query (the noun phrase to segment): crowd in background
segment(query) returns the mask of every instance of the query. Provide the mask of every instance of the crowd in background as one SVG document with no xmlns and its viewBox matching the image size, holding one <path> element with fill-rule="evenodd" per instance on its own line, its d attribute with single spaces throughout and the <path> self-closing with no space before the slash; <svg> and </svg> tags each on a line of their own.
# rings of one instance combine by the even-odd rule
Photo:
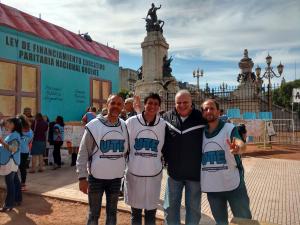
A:
<svg viewBox="0 0 300 225">
<path fill-rule="evenodd" d="M 52 169 L 57 169 L 61 167 L 61 155 L 60 151 L 64 138 L 64 121 L 62 116 L 57 116 L 55 121 L 49 123 L 48 116 L 37 113 L 33 117 L 31 108 L 25 107 L 22 114 L 16 116 L 11 118 L 5 118 L 3 114 L 0 111 L 0 152 L 1 156 L 0 171 L 0 175 L 5 176 L 5 181 L 7 189 L 7 193 L 5 201 L 0 211 L 10 211 L 15 207 L 21 204 L 22 200 L 22 191 L 26 191 L 27 170 L 29 173 L 42 172 L 45 170 L 45 165 L 50 165 L 51 159 L 53 160 L 52 165 L 53 165 Z"/>
</svg>

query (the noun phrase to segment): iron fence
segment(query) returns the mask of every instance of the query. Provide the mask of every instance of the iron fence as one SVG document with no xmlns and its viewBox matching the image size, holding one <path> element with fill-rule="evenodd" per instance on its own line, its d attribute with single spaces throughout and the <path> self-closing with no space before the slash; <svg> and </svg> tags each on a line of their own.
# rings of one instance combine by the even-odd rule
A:
<svg viewBox="0 0 300 225">
<path fill-rule="evenodd" d="M 224 110 L 225 113 L 232 109 L 236 109 L 239 113 L 238 119 L 250 119 L 245 117 L 245 115 L 250 114 L 256 117 L 251 119 L 262 119 L 265 121 L 272 121 L 273 126 L 275 131 L 275 135 L 271 137 L 273 143 L 288 144 L 300 144 L 300 120 L 298 115 L 292 113 L 290 109 L 284 108 L 274 104 L 272 104 L 271 116 L 266 118 L 260 117 L 264 112 L 268 112 L 268 93 L 266 87 L 258 88 L 253 85 L 244 85 L 229 87 L 226 84 L 226 88 L 222 86 L 215 88 L 191 92 L 193 104 L 195 108 L 200 109 L 203 101 L 208 98 L 215 98 L 220 105 L 220 108 Z M 161 98 L 163 99 L 162 110 L 167 111 L 173 109 L 175 106 L 175 97 L 176 93 L 167 93 Z M 263 138 L 268 140 L 270 138 L 261 137 L 258 139 L 262 140 Z M 274 86 L 274 89 L 279 87 Z"/>
</svg>

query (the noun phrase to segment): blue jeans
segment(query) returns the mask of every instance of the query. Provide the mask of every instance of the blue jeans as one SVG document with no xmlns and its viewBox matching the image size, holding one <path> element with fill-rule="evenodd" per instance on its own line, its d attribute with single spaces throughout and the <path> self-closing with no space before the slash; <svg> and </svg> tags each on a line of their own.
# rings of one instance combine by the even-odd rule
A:
<svg viewBox="0 0 300 225">
<path fill-rule="evenodd" d="M 18 176 L 17 172 L 11 172 L 11 173 L 5 176 L 5 181 L 7 189 L 7 193 L 4 206 L 2 207 L 9 208 L 13 208 L 15 205 L 15 203 L 19 203 L 22 201 L 22 197 L 20 181 Z"/>
<path fill-rule="evenodd" d="M 88 195 L 89 207 L 89 212 L 87 225 L 98 225 L 98 222 L 101 210 L 102 200 L 103 193 L 105 192 L 106 198 L 106 225 L 116 225 L 117 221 L 117 207 L 120 188 L 121 182 L 121 178 L 113 179 L 111 180 L 97 179 L 91 176 L 90 175 L 88 179 L 89 185 Z"/>
<path fill-rule="evenodd" d="M 183 188 L 185 188 L 185 206 L 186 210 L 185 223 L 187 225 L 198 225 L 200 221 L 201 215 L 201 189 L 199 181 L 191 181 L 187 180 L 179 181 L 175 180 L 168 176 L 167 182 L 164 203 L 165 220 L 165 224 L 170 225 L 180 225 L 180 211 L 181 203 Z"/>
<path fill-rule="evenodd" d="M 222 192 L 211 193 L 207 193 L 207 196 L 213 216 L 217 224 L 218 225 L 228 225 L 228 220 L 227 201 L 229 204 L 234 217 L 238 217 L 242 218 L 251 219 L 252 217 L 251 212 L 249 206 L 249 199 L 244 181 L 242 179 L 238 188 L 232 191 Z"/>
<path fill-rule="evenodd" d="M 131 207 L 131 225 L 142 225 L 142 209 L 135 208 Z M 145 225 L 155 225 L 155 221 L 156 209 L 150 210 L 148 210 L 144 209 L 145 217 Z"/>
</svg>

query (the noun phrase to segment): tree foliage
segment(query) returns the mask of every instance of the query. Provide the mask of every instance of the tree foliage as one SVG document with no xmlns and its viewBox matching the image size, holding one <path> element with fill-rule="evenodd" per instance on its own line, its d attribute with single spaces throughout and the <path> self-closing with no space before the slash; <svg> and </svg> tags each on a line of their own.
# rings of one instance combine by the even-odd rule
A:
<svg viewBox="0 0 300 225">
<path fill-rule="evenodd" d="M 120 95 L 124 100 L 129 97 L 132 97 L 132 93 L 128 90 L 126 89 L 122 89 L 119 93 L 118 91 L 118 95 Z"/>
<path fill-rule="evenodd" d="M 272 94 L 272 102 L 278 105 L 291 110 L 292 106 L 291 104 L 292 102 L 292 93 L 294 88 L 300 88 L 300 81 L 299 79 L 294 81 L 283 83 L 282 83 L 280 87 L 274 90 Z M 298 114 L 298 115 L 300 119 L 300 104 L 298 103 L 294 103 L 294 112 L 295 110 Z"/>
</svg>

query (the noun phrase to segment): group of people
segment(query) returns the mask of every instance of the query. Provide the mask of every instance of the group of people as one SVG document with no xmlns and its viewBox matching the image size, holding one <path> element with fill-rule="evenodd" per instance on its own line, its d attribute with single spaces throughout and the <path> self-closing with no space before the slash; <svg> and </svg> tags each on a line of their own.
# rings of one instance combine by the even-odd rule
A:
<svg viewBox="0 0 300 225">
<path fill-rule="evenodd" d="M 31 166 L 29 169 L 29 173 L 42 172 L 44 171 L 44 155 L 46 150 L 47 138 L 51 145 L 54 145 L 53 155 L 54 161 L 54 169 L 60 168 L 61 164 L 60 148 L 63 142 L 64 136 L 63 128 L 64 122 L 62 117 L 58 116 L 55 121 L 48 124 L 47 118 L 38 112 L 34 118 L 31 114 L 31 109 L 26 107 L 21 115 L 11 118 L 4 119 L 4 115 L 0 113 L 0 175 L 5 176 L 6 190 L 7 190 L 5 202 L 0 210 L 2 212 L 10 211 L 16 206 L 20 205 L 22 201 L 22 191 L 26 191 L 26 186 L 27 170 L 29 166 L 29 156 L 31 156 Z M 49 132 L 47 131 L 50 126 Z M 18 170 L 20 175 L 19 179 Z"/>
<path fill-rule="evenodd" d="M 131 208 L 131 225 L 142 224 L 142 212 L 144 211 L 145 225 L 155 224 L 155 216 L 159 201 L 163 168 L 166 166 L 168 174 L 164 203 L 165 224 L 174 225 L 179 225 L 181 221 L 180 212 L 183 190 L 185 194 L 185 224 L 192 225 L 199 224 L 201 216 L 201 193 L 206 192 L 214 219 L 218 225 L 228 224 L 227 202 L 228 202 L 235 217 L 251 218 L 248 195 L 244 180 L 243 168 L 240 155 L 245 151 L 245 144 L 237 129 L 233 124 L 225 122 L 219 119 L 220 111 L 218 103 L 213 99 L 204 100 L 199 111 L 192 106 L 191 94 L 186 90 L 180 90 L 175 97 L 175 108 L 159 116 L 161 100 L 159 94 L 151 93 L 145 97 L 143 111 L 138 100 L 134 102 L 135 108 L 139 113 L 133 113 L 123 120 L 119 117 L 125 104 L 121 96 L 111 95 L 107 101 L 107 116 L 99 115 L 86 124 L 84 134 L 80 144 L 77 162 L 77 170 L 79 177 L 79 189 L 88 195 L 89 204 L 88 225 L 98 224 L 103 194 L 106 194 L 106 225 L 116 224 L 117 206 L 120 188 L 124 173 L 125 201 Z"/>
</svg>

